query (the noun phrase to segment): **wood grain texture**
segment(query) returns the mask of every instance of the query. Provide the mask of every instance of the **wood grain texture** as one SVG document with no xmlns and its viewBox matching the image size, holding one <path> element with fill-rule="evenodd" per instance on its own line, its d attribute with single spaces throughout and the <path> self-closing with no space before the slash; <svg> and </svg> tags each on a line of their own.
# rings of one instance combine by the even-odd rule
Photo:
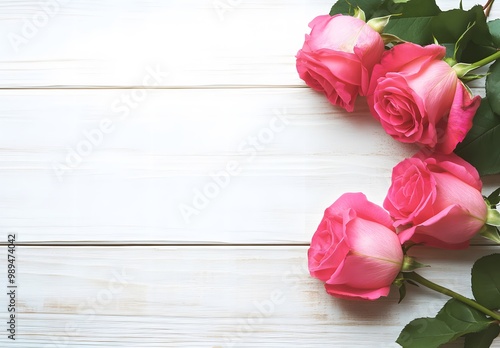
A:
<svg viewBox="0 0 500 348">
<path fill-rule="evenodd" d="M 348 301 L 335 299 L 326 294 L 321 283 L 309 277 L 306 268 L 306 247 L 221 247 L 19 247 L 17 251 L 18 267 L 18 296 L 19 344 L 26 348 L 55 347 L 260 347 L 285 347 L 322 348 L 327 346 L 342 347 L 397 347 L 394 341 L 404 325 L 414 317 L 434 315 L 446 301 L 445 297 L 420 288 L 411 287 L 403 304 L 397 304 L 397 290 L 388 297 L 375 302 Z M 422 275 L 470 296 L 470 268 L 476 257 L 496 251 L 498 247 L 477 247 L 472 249 L 445 254 L 440 250 L 416 249 L 412 252 L 433 266 L 421 271 Z M 5 267 L 6 248 L 0 248 L 1 267 Z M 0 308 L 6 308 L 6 296 L 0 296 Z M 0 344 L 7 344 L 5 336 L 0 334 Z"/>
<path fill-rule="evenodd" d="M 0 92 L 0 224 L 7 230 L 18 233 L 21 242 L 79 242 L 233 243 L 308 243 L 326 207 L 344 192 L 363 191 L 374 202 L 381 204 L 389 187 L 392 167 L 405 157 L 412 155 L 417 148 L 399 143 L 388 137 L 360 100 L 358 111 L 348 114 L 332 106 L 319 95 L 307 89 L 270 89 L 164 90 L 146 90 L 144 100 L 127 109 L 121 98 L 133 92 L 126 90 L 14 90 Z M 499 185 L 499 177 L 492 177 L 485 193 Z M 129 113 L 119 112 L 123 106 Z"/>
<path fill-rule="evenodd" d="M 171 74 L 156 85 L 172 88 L 186 86 L 305 86 L 296 73 L 294 56 L 302 45 L 305 33 L 309 31 L 307 24 L 318 15 L 328 13 L 333 1 L 321 0 L 158 0 L 102 1 L 80 0 L 48 0 L 37 2 L 29 0 L 6 0 L 1 3 L 0 28 L 3 38 L 0 42 L 0 87 L 115 87 L 142 86 L 145 67 L 160 66 Z M 455 8 L 458 3 L 454 0 L 440 0 L 441 9 Z M 494 5 L 490 18 L 498 18 L 500 9 Z M 464 8 L 469 8 L 478 2 L 471 0 L 464 0 Z"/>
<path fill-rule="evenodd" d="M 112 109 L 129 91 L 117 90 L 49 91 L 31 90 L 0 91 L 0 105 L 6 108 L 0 116 L 1 179 L 6 184 L 1 186 L 4 208 L 0 212 L 2 226 L 18 233 L 22 241 L 111 241 L 301 243 L 307 242 L 325 207 L 346 190 L 362 190 L 380 203 L 388 186 L 391 168 L 405 154 L 412 154 L 413 149 L 391 140 L 360 103 L 360 111 L 353 114 L 340 112 L 315 93 L 304 89 L 244 89 L 147 91 L 147 97 L 126 115 Z M 102 120 L 112 121 L 111 132 L 99 132 Z M 197 213 L 181 214 L 182 204 L 196 209 Z M 228 177 L 227 166 L 238 163 L 238 170 Z M 361 128 L 366 134 L 355 140 L 351 135 Z"/>
</svg>

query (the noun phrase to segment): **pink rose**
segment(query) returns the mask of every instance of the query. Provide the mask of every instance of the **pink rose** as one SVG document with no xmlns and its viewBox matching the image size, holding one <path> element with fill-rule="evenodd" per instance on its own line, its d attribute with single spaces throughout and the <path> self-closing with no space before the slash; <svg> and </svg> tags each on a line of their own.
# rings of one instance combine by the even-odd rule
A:
<svg viewBox="0 0 500 348">
<path fill-rule="evenodd" d="M 352 112 L 354 108 L 355 100 L 358 94 L 365 95 L 368 89 L 371 72 L 375 64 L 379 62 L 384 50 L 384 45 L 380 35 L 362 20 L 354 17 L 341 15 L 330 16 L 324 15 L 315 18 L 309 25 L 311 29 L 310 35 L 306 35 L 303 47 L 297 54 L 296 66 L 300 77 L 313 89 L 324 93 L 330 102 Z"/>
<path fill-rule="evenodd" d="M 331 295 L 342 298 L 359 298 L 371 300 L 388 295 L 391 283 L 395 280 L 402 267 L 403 259 L 402 248 L 390 217 L 382 208 L 368 201 L 362 193 L 348 193 L 343 195 L 327 209 L 321 222 L 313 237 L 308 253 L 309 269 L 312 276 L 325 282 L 326 291 Z"/>
<path fill-rule="evenodd" d="M 380 63 L 374 67 L 368 94 L 368 102 L 372 113 L 380 122 L 387 133 L 397 140 L 406 143 L 415 143 L 423 145 L 442 153 L 451 153 L 458 143 L 462 141 L 472 126 L 472 119 L 480 103 L 480 97 L 471 98 L 470 93 L 458 78 L 456 73 L 447 63 L 442 60 L 445 56 L 446 51 L 444 47 L 437 45 L 429 45 L 424 47 L 411 43 L 405 43 L 396 46 L 385 52 Z"/>
<path fill-rule="evenodd" d="M 410 158 L 404 160 L 394 167 L 392 175 L 392 184 L 383 205 L 394 219 L 396 227 L 407 228 L 398 234 L 402 243 L 408 240 L 432 246 L 451 249 L 463 248 L 468 246 L 470 238 L 476 234 L 486 222 L 487 212 L 487 207 L 481 194 L 482 184 L 476 169 L 467 162 L 454 154 L 445 155 L 437 154 L 427 157 L 421 152 Z"/>
</svg>

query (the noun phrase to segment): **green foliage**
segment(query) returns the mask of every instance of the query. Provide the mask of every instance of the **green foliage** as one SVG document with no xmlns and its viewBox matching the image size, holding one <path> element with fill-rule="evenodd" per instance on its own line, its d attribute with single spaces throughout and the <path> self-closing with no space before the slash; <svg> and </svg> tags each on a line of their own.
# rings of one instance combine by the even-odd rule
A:
<svg viewBox="0 0 500 348">
<path fill-rule="evenodd" d="M 389 12 L 389 14 L 397 14 L 399 18 L 414 17 L 421 17 L 434 16 L 440 13 L 441 11 L 434 0 L 411 0 L 403 3 L 399 3 L 395 1 L 388 0 L 385 4 L 386 8 Z"/>
<path fill-rule="evenodd" d="M 329 14 L 333 16 L 333 15 L 338 14 L 353 15 L 354 11 L 357 7 L 361 8 L 365 13 L 367 20 L 371 18 L 375 10 L 381 6 L 384 0 L 338 0 L 332 7 Z"/>
<path fill-rule="evenodd" d="M 481 312 L 455 299 L 451 299 L 443 307 L 436 316 L 436 319 L 440 320 L 446 323 L 451 330 L 458 334 L 452 339 L 455 339 L 463 335 L 464 332 L 476 332 L 481 331 L 489 326 L 494 320 L 488 318 Z"/>
<path fill-rule="evenodd" d="M 484 330 L 476 333 L 466 334 L 465 339 L 464 348 L 486 348 L 490 347 L 493 341 L 500 333 L 500 326 L 497 324 L 492 324 Z"/>
<path fill-rule="evenodd" d="M 476 261 L 472 269 L 472 291 L 477 302 L 486 307 L 492 309 L 496 309 L 500 308 L 500 274 L 499 270 L 500 260 L 500 254 L 493 254 L 481 258 Z"/>
<path fill-rule="evenodd" d="M 500 188 L 498 188 L 492 192 L 487 198 L 488 203 L 489 203 L 492 208 L 496 206 L 496 205 L 500 203 Z"/>
<path fill-rule="evenodd" d="M 497 60 L 490 68 L 486 81 L 486 95 L 490 104 L 492 111 L 498 115 L 500 115 L 500 64 Z"/>
<path fill-rule="evenodd" d="M 436 348 L 445 343 L 450 341 L 454 334 L 445 323 L 434 318 L 418 318 L 407 324 L 400 334 L 396 342 L 404 348 Z"/>
<path fill-rule="evenodd" d="M 483 11 L 482 6 L 478 5 L 466 11 L 459 9 L 455 9 L 441 13 L 434 17 L 431 23 L 431 32 L 439 43 L 456 43 L 460 38 L 459 46 L 457 52 L 457 60 L 462 62 L 461 57 L 463 52 L 468 50 L 469 44 L 473 43 L 479 47 L 492 45 L 492 39 L 486 22 L 486 18 Z M 485 57 L 475 57 L 479 60 Z"/>
<path fill-rule="evenodd" d="M 433 18 L 434 17 L 428 16 L 426 17 L 419 17 L 397 18 L 391 18 L 391 19 L 386 27 L 384 32 L 394 35 L 403 40 L 412 42 L 421 45 L 431 44 L 433 40 L 430 24 Z"/>
<path fill-rule="evenodd" d="M 402 346 L 406 348 L 433 348 L 452 341 L 463 335 L 482 331 L 488 328 L 493 320 L 487 318 L 484 314 L 455 299 L 450 299 L 434 318 L 423 318 L 415 319 L 406 326 L 401 333 L 397 341 Z"/>
<path fill-rule="evenodd" d="M 477 111 L 473 121 L 473 126 L 463 141 L 456 148 L 455 153 L 473 165 L 481 175 L 500 173 L 500 116 L 494 113 L 487 98 L 483 98 L 480 106 Z"/>
<path fill-rule="evenodd" d="M 403 3 L 398 3 L 392 0 L 387 0 L 384 5 L 376 14 L 380 16 L 391 14 L 393 15 L 386 27 L 385 32 L 396 36 L 404 40 L 423 45 L 432 43 L 433 39 L 431 27 L 431 23 L 434 17 L 440 13 L 441 11 L 434 0 L 413 0 Z"/>
<path fill-rule="evenodd" d="M 473 42 L 469 42 L 465 51 L 462 50 L 460 60 L 466 63 L 473 63 L 493 54 L 498 50 L 492 46 L 482 46 L 477 44 Z"/>
<path fill-rule="evenodd" d="M 396 342 L 405 348 L 434 348 L 453 341 L 459 337 L 465 336 L 464 348 L 488 348 L 500 332 L 499 324 L 497 320 L 465 303 L 472 300 L 464 299 L 460 301 L 456 299 L 450 299 L 443 307 L 434 318 L 419 318 L 412 321 L 403 329 Z M 471 271 L 472 279 L 472 291 L 477 303 L 492 310 L 500 308 L 500 272 L 498 266 L 500 262 L 500 254 L 493 254 L 481 258 L 475 262 Z M 499 196 L 496 191 L 489 196 Z M 490 315 L 495 316 L 493 311 Z"/>
<path fill-rule="evenodd" d="M 490 32 L 492 36 L 492 40 L 495 47 L 499 48 L 500 46 L 500 19 L 496 19 L 487 23 Z"/>
</svg>

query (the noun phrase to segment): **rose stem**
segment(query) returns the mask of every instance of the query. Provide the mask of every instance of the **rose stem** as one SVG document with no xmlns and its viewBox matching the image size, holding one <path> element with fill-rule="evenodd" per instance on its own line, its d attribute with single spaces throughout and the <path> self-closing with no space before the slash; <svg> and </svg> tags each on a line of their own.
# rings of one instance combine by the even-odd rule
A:
<svg viewBox="0 0 500 348">
<path fill-rule="evenodd" d="M 421 276 L 415 272 L 404 272 L 404 278 L 411 280 L 433 290 L 460 301 L 465 304 L 480 311 L 485 314 L 495 319 L 500 321 L 500 313 L 497 313 L 483 306 L 477 302 L 453 291 L 449 289 L 439 285 Z"/>
<path fill-rule="evenodd" d="M 470 67 L 473 68 L 468 70 L 470 71 L 479 68 L 500 58 L 500 52 L 498 49 L 495 53 L 483 59 L 471 64 Z"/>
</svg>

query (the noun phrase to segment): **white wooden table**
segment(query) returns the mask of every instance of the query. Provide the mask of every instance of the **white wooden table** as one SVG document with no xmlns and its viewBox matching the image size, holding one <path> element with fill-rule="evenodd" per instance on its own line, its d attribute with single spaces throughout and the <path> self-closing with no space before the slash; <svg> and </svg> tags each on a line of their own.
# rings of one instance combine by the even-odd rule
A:
<svg viewBox="0 0 500 348">
<path fill-rule="evenodd" d="M 396 292 L 378 302 L 346 302 L 327 296 L 320 282 L 308 277 L 306 250 L 325 208 L 345 191 L 364 191 L 373 202 L 381 204 L 389 185 L 392 166 L 416 150 L 388 138 L 361 100 L 355 113 L 348 114 L 328 104 L 323 97 L 307 88 L 296 74 L 294 53 L 301 47 L 308 22 L 317 15 L 327 13 L 333 1 L 322 0 L 72 0 L 4 0 L 0 5 L 0 234 L 0 346 L 29 348 L 94 347 L 397 347 L 394 342 L 403 326 L 415 316 L 433 316 L 447 299 L 423 289 L 411 289 L 403 304 L 398 305 Z M 465 251 L 445 252 L 426 249 L 419 251 L 423 261 L 433 265 L 422 274 L 469 296 L 469 272 L 474 259 L 499 249 L 475 238 L 476 245 Z M 16 234 L 16 341 L 8 340 L 7 235 Z M 500 185 L 499 177 L 486 178 L 486 191 Z M 458 5 L 454 0 L 438 1 L 442 9 Z M 498 18 L 500 10 L 495 4 L 491 17 Z M 473 5 L 474 1 L 464 1 L 465 8 Z"/>
</svg>

